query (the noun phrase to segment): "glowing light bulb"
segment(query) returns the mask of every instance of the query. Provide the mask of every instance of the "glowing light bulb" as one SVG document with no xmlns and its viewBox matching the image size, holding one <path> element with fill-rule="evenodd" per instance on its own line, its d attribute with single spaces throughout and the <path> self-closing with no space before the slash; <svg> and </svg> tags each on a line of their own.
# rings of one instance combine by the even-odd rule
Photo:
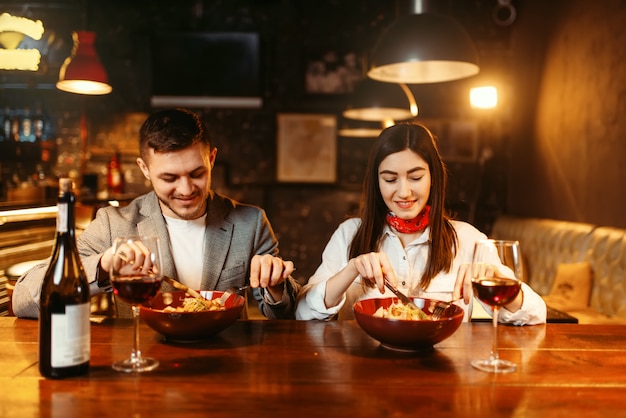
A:
<svg viewBox="0 0 626 418">
<path fill-rule="evenodd" d="M 471 106 L 475 108 L 486 109 L 491 109 L 497 107 L 498 96 L 496 87 L 492 86 L 483 86 L 479 87 L 475 87 L 470 89 L 470 102 Z"/>
</svg>

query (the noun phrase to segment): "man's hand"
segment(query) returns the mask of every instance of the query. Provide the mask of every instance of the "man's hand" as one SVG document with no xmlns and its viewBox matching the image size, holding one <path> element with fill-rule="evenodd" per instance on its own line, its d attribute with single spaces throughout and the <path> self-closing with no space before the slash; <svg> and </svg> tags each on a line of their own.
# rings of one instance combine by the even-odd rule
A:
<svg viewBox="0 0 626 418">
<path fill-rule="evenodd" d="M 282 298 L 284 287 L 284 281 L 292 274 L 295 269 L 293 262 L 289 261 L 285 261 L 279 257 L 275 257 L 269 254 L 262 255 L 254 255 L 251 261 L 250 272 L 250 286 L 254 288 L 267 288 L 274 300 L 277 301 Z"/>
</svg>

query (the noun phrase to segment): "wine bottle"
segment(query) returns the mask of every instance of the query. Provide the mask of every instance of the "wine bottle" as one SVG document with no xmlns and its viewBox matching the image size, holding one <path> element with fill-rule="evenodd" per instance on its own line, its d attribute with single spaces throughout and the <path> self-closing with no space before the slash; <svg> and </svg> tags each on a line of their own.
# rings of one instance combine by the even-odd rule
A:
<svg viewBox="0 0 626 418">
<path fill-rule="evenodd" d="M 39 323 L 39 368 L 42 376 L 56 379 L 80 375 L 88 373 L 90 357 L 90 303 L 89 284 L 76 247 L 75 230 L 75 196 L 72 190 L 72 180 L 62 177 L 59 181 L 58 210 L 56 240 L 51 259 L 42 284 Z"/>
<path fill-rule="evenodd" d="M 108 165 L 107 178 L 107 184 L 108 190 L 110 195 L 120 195 L 123 191 L 123 176 L 121 167 L 120 162 L 120 157 L 119 152 L 115 151 L 111 157 Z"/>
</svg>

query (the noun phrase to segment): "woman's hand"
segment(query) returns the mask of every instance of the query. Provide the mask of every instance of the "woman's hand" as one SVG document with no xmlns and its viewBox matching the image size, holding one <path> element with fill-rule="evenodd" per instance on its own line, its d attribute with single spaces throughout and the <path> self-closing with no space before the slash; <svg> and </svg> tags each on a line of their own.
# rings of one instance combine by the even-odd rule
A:
<svg viewBox="0 0 626 418">
<path fill-rule="evenodd" d="M 473 267 L 476 271 L 472 271 L 472 264 L 468 263 L 460 265 L 453 290 L 452 301 L 463 297 L 465 304 L 469 304 L 473 295 L 472 280 L 472 276 L 492 277 L 496 276 L 501 277 L 513 277 L 513 273 L 505 267 L 485 263 L 481 263 Z M 523 301 L 523 293 L 521 290 L 515 299 L 510 303 L 503 307 L 511 312 L 515 312 L 521 308 Z"/>
<path fill-rule="evenodd" d="M 465 304 L 469 304 L 473 293 L 471 279 L 472 278 L 471 271 L 471 263 L 467 263 L 461 265 L 458 270 L 456 279 L 451 300 L 456 300 L 462 297 Z"/>
<path fill-rule="evenodd" d="M 335 306 L 341 301 L 347 290 L 358 276 L 360 275 L 365 283 L 372 287 L 377 287 L 382 294 L 385 289 L 384 280 L 385 275 L 393 285 L 397 284 L 397 279 L 386 254 L 381 252 L 370 252 L 372 253 L 363 254 L 349 260 L 348 264 L 340 271 L 329 279 L 326 283 L 326 287 L 324 301 L 327 308 Z"/>
<path fill-rule="evenodd" d="M 381 293 L 384 293 L 385 286 L 384 281 L 385 275 L 393 285 L 397 285 L 397 278 L 386 254 L 382 252 L 372 252 L 370 253 L 360 255 L 350 260 L 349 264 L 352 264 L 358 275 L 360 275 L 370 286 L 377 287 Z"/>
</svg>

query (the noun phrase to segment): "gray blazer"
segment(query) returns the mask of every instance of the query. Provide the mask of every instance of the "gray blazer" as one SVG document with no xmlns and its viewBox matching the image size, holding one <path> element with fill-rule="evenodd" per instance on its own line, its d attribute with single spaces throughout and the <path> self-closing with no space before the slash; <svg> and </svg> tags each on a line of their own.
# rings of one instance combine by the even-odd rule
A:
<svg viewBox="0 0 626 418">
<path fill-rule="evenodd" d="M 278 242 L 264 211 L 256 206 L 243 204 L 213 192 L 208 201 L 204 250 L 205 258 L 201 290 L 224 290 L 232 286 L 241 286 L 247 283 L 250 272 L 250 261 L 255 254 L 267 254 L 278 255 Z M 112 246 L 114 238 L 121 235 L 157 235 L 161 242 L 162 262 L 164 275 L 177 279 L 178 277 L 171 253 L 171 245 L 166 225 L 155 193 L 151 192 L 137 198 L 124 207 L 108 207 L 100 209 L 94 219 L 76 241 L 89 282 L 92 295 L 110 290 L 105 272 L 99 268 L 99 261 L 103 252 Z M 38 318 L 41 285 L 49 260 L 34 267 L 18 280 L 13 293 L 12 304 L 16 317 Z M 286 283 L 282 300 L 273 302 L 265 289 L 252 289 L 262 313 L 269 319 L 294 319 L 295 300 L 301 284 L 290 278 Z M 116 298 L 117 315 L 121 317 L 131 317 L 131 312 L 128 304 Z M 165 282 L 161 290 L 167 291 L 173 289 Z"/>
</svg>

